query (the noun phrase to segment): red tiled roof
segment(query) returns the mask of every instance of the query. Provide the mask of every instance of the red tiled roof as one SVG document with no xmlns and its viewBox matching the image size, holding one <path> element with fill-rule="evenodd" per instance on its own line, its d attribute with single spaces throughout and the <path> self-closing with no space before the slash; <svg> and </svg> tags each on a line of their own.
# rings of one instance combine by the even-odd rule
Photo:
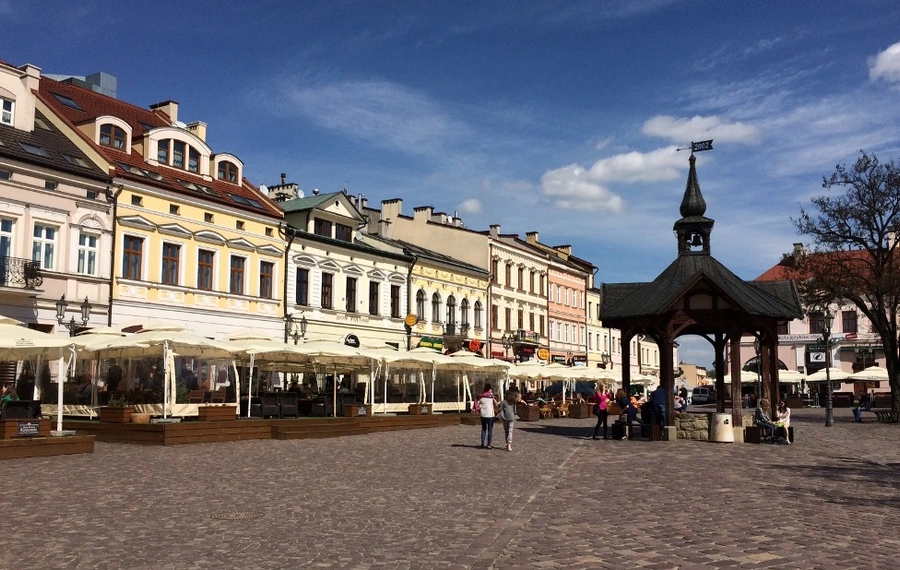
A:
<svg viewBox="0 0 900 570">
<path fill-rule="evenodd" d="M 206 180 L 201 176 L 186 170 L 164 166 L 155 166 L 146 162 L 143 156 L 132 149 L 125 152 L 98 145 L 93 146 L 115 165 L 115 176 L 172 191 L 195 199 L 200 198 L 243 210 L 283 219 L 283 213 L 279 207 L 244 177 L 239 185 L 216 179 Z M 63 118 L 75 126 L 96 120 L 99 116 L 113 116 L 127 122 L 132 130 L 132 140 L 140 140 L 148 129 L 170 126 L 171 122 L 165 113 L 151 111 L 76 85 L 42 77 L 40 81 L 39 94 L 44 102 Z M 186 188 L 176 180 L 180 179 L 210 188 L 218 195 L 213 196 Z M 123 165 L 133 166 L 158 175 L 157 177 L 146 177 L 126 169 Z M 259 203 L 262 209 L 234 200 L 229 194 Z M 60 101 L 54 94 L 69 98 L 82 109 L 76 109 Z"/>
</svg>

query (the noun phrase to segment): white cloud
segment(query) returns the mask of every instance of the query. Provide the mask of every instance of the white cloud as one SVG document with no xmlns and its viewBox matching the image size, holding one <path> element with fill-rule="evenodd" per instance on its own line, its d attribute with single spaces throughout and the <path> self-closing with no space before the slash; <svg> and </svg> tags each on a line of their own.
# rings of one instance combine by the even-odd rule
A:
<svg viewBox="0 0 900 570">
<path fill-rule="evenodd" d="M 760 131 L 758 127 L 741 122 L 728 122 L 715 115 L 709 116 L 695 116 L 691 118 L 678 118 L 666 115 L 658 115 L 645 122 L 642 131 L 646 135 L 659 137 L 667 139 L 678 144 L 686 144 L 692 141 L 715 139 L 722 142 L 734 142 L 752 144 L 758 142 Z"/>
<path fill-rule="evenodd" d="M 378 146 L 417 155 L 441 154 L 450 146 L 466 138 L 470 132 L 468 125 L 454 119 L 435 101 L 395 83 L 373 80 L 369 81 L 347 81 L 313 87 L 292 84 L 283 87 L 283 108 L 288 112 L 298 114 L 328 130 Z"/>
<path fill-rule="evenodd" d="M 880 53 L 876 57 L 869 59 L 869 72 L 871 80 L 883 79 L 891 83 L 895 83 L 900 82 L 900 42 L 892 45 Z"/>
<path fill-rule="evenodd" d="M 546 172 L 541 178 L 541 193 L 559 208 L 578 210 L 601 210 L 617 213 L 623 211 L 625 204 L 624 199 L 609 188 L 610 183 L 634 183 L 663 181 L 677 179 L 685 166 L 685 160 L 676 153 L 674 147 L 666 147 L 647 153 L 633 152 L 617 155 L 599 160 L 587 169 L 577 164 L 573 164 Z"/>
<path fill-rule="evenodd" d="M 458 207 L 458 211 L 464 214 L 477 214 L 481 212 L 482 208 L 481 202 L 478 199 L 473 198 L 462 201 Z"/>
<path fill-rule="evenodd" d="M 613 137 L 608 137 L 604 139 L 599 141 L 594 145 L 594 149 L 598 151 L 602 150 L 612 143 Z"/>
</svg>

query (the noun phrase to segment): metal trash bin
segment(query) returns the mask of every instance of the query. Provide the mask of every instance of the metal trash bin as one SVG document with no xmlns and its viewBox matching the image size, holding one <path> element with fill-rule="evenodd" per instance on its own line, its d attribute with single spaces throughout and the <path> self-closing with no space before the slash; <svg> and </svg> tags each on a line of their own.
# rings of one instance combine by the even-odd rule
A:
<svg viewBox="0 0 900 570">
<path fill-rule="evenodd" d="M 731 415 L 730 413 L 711 413 L 709 423 L 709 433 L 708 440 L 711 442 L 719 442 L 734 443 L 734 434 Z"/>
</svg>

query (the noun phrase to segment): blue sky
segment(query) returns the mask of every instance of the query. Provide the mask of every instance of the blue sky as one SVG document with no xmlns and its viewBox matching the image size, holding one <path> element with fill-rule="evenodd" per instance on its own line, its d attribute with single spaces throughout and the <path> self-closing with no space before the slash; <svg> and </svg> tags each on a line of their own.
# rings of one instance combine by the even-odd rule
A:
<svg viewBox="0 0 900 570">
<path fill-rule="evenodd" d="M 689 153 L 674 151 L 694 141 L 715 138 L 715 151 L 698 154 L 698 177 L 714 226 L 712 254 L 742 277 L 752 280 L 801 240 L 790 221 L 821 189 L 821 178 L 865 149 L 884 159 L 900 159 L 900 5 L 893 1 L 817 2 L 734 2 L 646 0 L 559 2 L 260 1 L 248 3 L 198 2 L 57 2 L 0 0 L 0 58 L 13 64 L 35 63 L 46 73 L 83 75 L 103 70 L 117 77 L 119 98 L 143 106 L 169 98 L 180 102 L 180 120 L 207 122 L 211 147 L 238 155 L 245 163 L 245 175 L 256 184 L 278 183 L 282 171 L 306 191 L 347 189 L 374 202 L 403 197 L 405 214 L 421 204 L 461 216 L 466 226 L 478 230 L 499 223 L 503 232 L 539 231 L 543 243 L 573 245 L 576 254 L 599 265 L 598 281 L 650 281 L 674 259 L 676 246 L 672 230 L 686 178 Z M 697 342 L 685 339 L 682 358 L 708 366 L 712 356 Z"/>
</svg>

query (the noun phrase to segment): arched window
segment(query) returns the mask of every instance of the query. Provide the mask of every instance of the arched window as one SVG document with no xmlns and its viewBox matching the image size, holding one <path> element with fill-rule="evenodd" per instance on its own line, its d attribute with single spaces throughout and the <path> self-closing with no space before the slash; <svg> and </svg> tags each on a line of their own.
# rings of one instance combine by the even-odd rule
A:
<svg viewBox="0 0 900 570">
<path fill-rule="evenodd" d="M 460 308 L 460 320 L 461 324 L 464 328 L 468 328 L 469 324 L 469 319 L 468 315 L 469 309 L 469 304 L 468 300 L 464 298 L 461 303 Z"/>
<path fill-rule="evenodd" d="M 101 145 L 119 150 L 124 150 L 126 143 L 126 134 L 124 130 L 112 124 L 102 124 L 100 131 L 100 139 L 99 141 Z"/>
<path fill-rule="evenodd" d="M 447 323 L 451 325 L 456 325 L 456 303 L 454 295 L 450 295 L 447 300 Z"/>
<path fill-rule="evenodd" d="M 196 173 L 199 171 L 199 152 L 192 147 L 188 147 L 188 153 L 189 157 L 187 170 Z"/>
<path fill-rule="evenodd" d="M 432 322 L 440 322 L 441 308 L 441 299 L 438 293 L 435 292 L 432 297 Z"/>
<path fill-rule="evenodd" d="M 424 291 L 420 289 L 416 294 L 416 313 L 417 317 L 421 320 L 425 320 L 425 311 L 426 295 Z"/>
<path fill-rule="evenodd" d="M 478 329 L 482 329 L 482 305 L 480 301 L 476 301 L 474 307 L 474 327 Z"/>
<path fill-rule="evenodd" d="M 238 167 L 234 163 L 222 160 L 218 164 L 217 179 L 235 183 L 237 183 Z"/>
</svg>

